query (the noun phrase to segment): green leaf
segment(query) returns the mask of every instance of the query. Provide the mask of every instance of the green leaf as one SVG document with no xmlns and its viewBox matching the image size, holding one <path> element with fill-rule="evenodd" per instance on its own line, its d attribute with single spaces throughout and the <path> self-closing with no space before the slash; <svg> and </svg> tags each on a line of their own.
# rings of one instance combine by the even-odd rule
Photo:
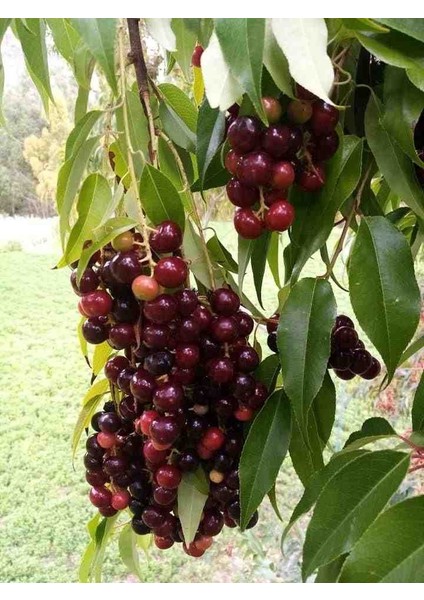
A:
<svg viewBox="0 0 424 600">
<path fill-rule="evenodd" d="M 78 218 L 70 233 L 63 258 L 59 261 L 58 266 L 63 266 L 72 263 L 80 258 L 84 243 L 90 236 L 93 230 L 100 225 L 105 216 L 109 213 L 112 201 L 111 189 L 107 181 L 102 175 L 96 173 L 88 176 L 84 182 L 81 188 L 77 204 Z"/>
<path fill-rule="evenodd" d="M 348 464 L 364 454 L 363 449 L 346 454 L 336 454 L 325 467 L 313 473 L 306 486 L 302 497 L 296 506 L 291 516 L 288 524 L 284 530 L 281 541 L 282 546 L 290 530 L 298 519 L 310 511 L 316 502 L 328 482 L 343 468 Z"/>
<path fill-rule="evenodd" d="M 170 179 L 176 188 L 186 211 L 189 212 L 191 200 L 190 195 L 190 189 L 185 189 L 185 183 L 175 158 L 168 144 L 163 138 L 159 138 L 158 143 L 158 159 L 161 172 Z M 191 163 L 191 159 L 189 153 L 182 148 L 178 148 L 177 151 L 183 163 L 189 181 L 191 173 L 187 173 L 187 171 Z"/>
<path fill-rule="evenodd" d="M 79 281 L 83 273 L 87 267 L 90 260 L 91 256 L 110 242 L 117 236 L 133 228 L 137 223 L 135 220 L 127 217 L 114 217 L 107 221 L 93 232 L 92 239 L 92 244 L 83 250 L 78 263 L 77 276 L 77 281 Z"/>
<path fill-rule="evenodd" d="M 67 230 L 69 227 L 69 219 L 72 209 L 75 197 L 78 191 L 79 186 L 90 156 L 94 148 L 99 141 L 99 137 L 92 137 L 82 144 L 76 153 L 63 163 L 58 174 L 56 199 L 59 218 L 59 224 L 61 241 L 63 246 Z"/>
<path fill-rule="evenodd" d="M 384 115 L 380 123 L 384 128 L 389 136 L 393 137 L 403 152 L 414 162 L 423 168 L 424 164 L 419 158 L 414 144 L 414 129 L 417 122 L 423 109 L 424 103 L 424 93 L 417 89 L 409 80 L 404 70 L 391 67 L 386 67 L 384 80 L 385 86 L 384 92 L 385 100 Z"/>
<path fill-rule="evenodd" d="M 148 148 L 150 141 L 147 118 L 144 113 L 140 100 L 138 91 L 135 87 L 126 91 L 126 98 L 129 127 L 129 132 L 131 144 L 131 149 L 133 153 L 141 152 L 143 157 L 148 155 Z"/>
<path fill-rule="evenodd" d="M 275 354 L 271 354 L 264 359 L 258 366 L 254 372 L 254 376 L 257 381 L 261 382 L 267 386 L 269 392 L 272 392 L 274 390 L 278 375 L 281 369 L 278 356 Z"/>
<path fill-rule="evenodd" d="M 103 112 L 99 110 L 94 110 L 85 114 L 81 120 L 77 122 L 74 128 L 67 138 L 65 152 L 65 161 L 66 161 L 78 153 L 83 145 L 86 141 L 95 124 L 96 124 Z"/>
<path fill-rule="evenodd" d="M 196 149 L 196 138 L 195 134 L 178 115 L 176 112 L 165 103 L 161 101 L 159 108 L 159 114 L 164 130 L 170 139 L 178 146 L 194 153 Z"/>
<path fill-rule="evenodd" d="M 390 30 L 382 26 L 370 19 L 364 18 L 343 18 L 341 20 L 344 26 L 348 29 L 353 31 L 366 32 L 371 31 L 369 32 L 385 33 Z"/>
<path fill-rule="evenodd" d="M 90 571 L 96 546 L 95 541 L 95 533 L 100 520 L 101 515 L 97 512 L 93 518 L 88 522 L 87 527 L 88 532 L 90 536 L 90 541 L 85 551 L 82 556 L 79 568 L 79 583 L 88 583 L 89 579 Z"/>
<path fill-rule="evenodd" d="M 158 44 L 168 51 L 173 53 L 176 49 L 176 40 L 175 35 L 171 28 L 171 18 L 146 18 L 145 21 L 148 31 Z"/>
<path fill-rule="evenodd" d="M 238 269 L 238 265 L 234 260 L 231 254 L 219 240 L 216 234 L 215 234 L 208 240 L 207 245 L 208 249 L 214 260 L 224 267 L 228 271 L 235 273 L 237 273 Z"/>
<path fill-rule="evenodd" d="M 100 583 L 101 579 L 104 556 L 107 544 L 113 532 L 114 526 L 119 513 L 111 517 L 104 518 L 97 527 L 95 534 L 95 548 L 92 565 L 90 571 L 90 580 L 94 580 L 96 583 Z"/>
<path fill-rule="evenodd" d="M 72 440 L 72 454 L 74 458 L 80 438 L 85 428 L 89 425 L 91 418 L 96 411 L 98 405 L 104 395 L 109 389 L 109 383 L 107 379 L 103 379 L 95 382 L 90 388 L 83 399 L 82 404 L 82 408 L 73 431 Z"/>
<path fill-rule="evenodd" d="M 416 87 L 423 92 L 424 92 L 424 68 L 412 68 L 406 70 L 406 73 L 409 79 L 415 86 Z"/>
<path fill-rule="evenodd" d="M 262 286 L 267 262 L 267 258 L 271 235 L 271 231 L 265 231 L 260 237 L 256 239 L 252 252 L 251 259 L 251 265 L 256 293 L 260 304 L 263 309 L 262 294 Z"/>
<path fill-rule="evenodd" d="M 250 261 L 254 246 L 256 240 L 251 240 L 238 236 L 238 263 L 239 267 L 238 272 L 238 286 L 240 291 L 244 290 L 243 289 L 243 284 L 247 269 Z"/>
<path fill-rule="evenodd" d="M 399 362 L 398 366 L 402 365 L 403 364 L 417 352 L 422 348 L 424 347 L 424 335 L 423 335 L 416 340 L 405 350 L 400 359 Z"/>
<path fill-rule="evenodd" d="M 50 85 L 49 72 L 45 39 L 46 27 L 43 19 L 30 18 L 32 19 L 26 19 L 30 30 L 25 26 L 22 19 L 15 19 L 14 23 L 17 35 L 21 44 L 25 59 L 27 70 L 38 90 L 42 99 L 45 110 L 48 114 L 48 102 L 47 98 L 54 102 L 53 96 Z"/>
<path fill-rule="evenodd" d="M 188 472 L 184 473 L 180 484 L 178 488 L 178 514 L 181 524 L 185 542 L 187 546 L 192 542 L 196 534 L 202 515 L 205 503 L 208 497 L 209 485 L 203 470 L 200 466 L 196 472 Z"/>
<path fill-rule="evenodd" d="M 197 38 L 196 34 L 191 29 L 187 27 L 184 19 L 178 18 L 172 18 L 172 29 L 176 38 L 176 52 L 172 53 L 178 63 L 187 81 L 191 80 L 191 59 Z"/>
<path fill-rule="evenodd" d="M 324 448 L 330 437 L 334 423 L 336 407 L 336 390 L 333 382 L 327 371 L 320 389 L 313 402 L 311 411 L 308 416 L 308 425 L 309 429 L 316 430 L 317 437 L 320 441 L 321 448 Z M 308 437 L 311 438 L 311 433 Z"/>
<path fill-rule="evenodd" d="M 299 281 L 293 288 L 281 312 L 277 335 L 277 341 L 285 390 L 291 401 L 294 413 L 302 434 L 307 438 L 307 416 L 313 400 L 322 386 L 327 367 L 328 358 L 330 353 L 330 336 L 336 315 L 336 305 L 331 286 L 326 280 L 307 278 Z"/>
<path fill-rule="evenodd" d="M 82 326 L 86 319 L 86 318 L 82 316 L 80 320 L 77 328 L 77 332 L 79 340 L 81 352 L 83 355 L 88 364 L 89 364 L 88 357 L 88 344 L 82 333 Z"/>
<path fill-rule="evenodd" d="M 278 44 L 273 33 L 270 19 L 266 19 L 263 62 L 265 66 L 275 83 L 282 92 L 289 97 L 293 97 L 292 84 L 287 60 L 284 54 Z"/>
<path fill-rule="evenodd" d="M 375 34 L 367 34 L 357 33 L 357 38 L 364 47 L 377 58 L 393 66 L 408 69 L 422 69 L 424 66 L 424 57 L 422 49 L 422 44 L 412 38 L 395 31 L 390 31 L 389 33 Z"/>
<path fill-rule="evenodd" d="M 376 519 L 354 547 L 344 565 L 339 581 L 345 583 L 422 583 L 424 579 L 424 495 L 406 500 L 391 507 Z"/>
<path fill-rule="evenodd" d="M 351 302 L 356 316 L 361 326 L 377 349 L 385 362 L 390 382 L 401 356 L 417 327 L 420 315 L 420 293 L 415 277 L 412 256 L 407 240 L 387 219 L 380 217 L 364 217 L 361 222 L 352 251 L 348 270 Z M 369 284 L 371 280 L 375 283 L 371 288 Z"/>
<path fill-rule="evenodd" d="M 336 583 L 340 575 L 341 570 L 347 558 L 348 554 L 343 554 L 337 558 L 326 565 L 322 566 L 318 571 L 317 576 L 314 583 Z"/>
<path fill-rule="evenodd" d="M 220 112 L 218 108 L 212 109 L 209 104 L 207 98 L 205 98 L 199 110 L 199 118 L 197 128 L 197 161 L 201 186 L 203 184 L 208 168 L 211 162 L 223 140 L 225 127 L 225 116 L 223 112 Z"/>
<path fill-rule="evenodd" d="M 92 363 L 92 367 L 93 375 L 96 376 L 98 375 L 105 365 L 110 355 L 113 351 L 113 349 L 107 341 L 103 342 L 103 343 L 96 345 L 94 350 Z"/>
<path fill-rule="evenodd" d="M 198 116 L 195 106 L 189 98 L 181 89 L 174 85 L 169 83 L 161 83 L 158 87 L 165 98 L 167 106 L 173 110 L 177 115 L 194 134 L 196 132 Z"/>
<path fill-rule="evenodd" d="M 326 564 L 350 550 L 382 510 L 398 487 L 407 473 L 410 458 L 408 454 L 385 450 L 380 452 L 367 453 L 347 464 L 330 479 L 317 500 L 316 506 L 307 530 L 304 544 L 302 574 L 304 579 L 310 575 L 319 567 Z"/>
<path fill-rule="evenodd" d="M 272 18 L 272 29 L 277 42 L 284 54 L 288 62 L 290 73 L 296 82 L 327 102 L 333 104 L 328 96 L 333 83 L 334 75 L 332 63 L 327 53 L 327 40 L 328 36 L 325 22 L 322 18 L 306 19 Z"/>
<path fill-rule="evenodd" d="M 420 381 L 417 388 L 415 392 L 411 415 L 412 417 L 412 424 L 414 431 L 419 431 L 424 430 L 424 374 L 422 374 Z"/>
<path fill-rule="evenodd" d="M 304 193 L 299 190 L 294 190 L 290 198 L 295 206 L 296 216 L 292 229 L 292 235 L 293 265 L 291 271 L 292 282 L 296 280 L 307 260 L 326 242 L 332 231 L 336 215 L 344 201 L 353 193 L 359 181 L 361 173 L 363 144 L 361 140 L 355 136 L 344 136 L 341 140 L 340 147 L 336 154 L 326 165 L 327 176 L 325 187 L 312 199 L 310 193 Z"/>
<path fill-rule="evenodd" d="M 2 103 L 4 83 L 4 68 L 3 66 L 1 52 L 0 53 L 0 126 L 3 126 L 5 123 L 4 117 L 2 111 Z M 0 19 L 0 48 L 5 33 L 12 19 L 8 19 L 2 18 L 4 19 Z"/>
<path fill-rule="evenodd" d="M 291 427 L 291 415 L 289 401 L 282 390 L 277 390 L 269 397 L 251 425 L 243 447 L 239 466 L 241 517 L 240 526 L 242 530 L 246 527 L 250 519 L 264 497 L 270 490 L 274 483 L 289 446 Z"/>
<path fill-rule="evenodd" d="M 227 170 L 222 165 L 220 154 L 217 153 L 212 160 L 207 170 L 203 184 L 201 184 L 200 179 L 197 179 L 191 187 L 192 192 L 198 192 L 214 188 L 225 186 L 228 181 L 230 180 L 231 176 Z"/>
<path fill-rule="evenodd" d="M 120 557 L 130 572 L 134 574 L 142 581 L 143 579 L 140 567 L 138 551 L 137 550 L 137 536 L 133 530 L 130 523 L 127 523 L 122 529 L 119 538 L 118 544 Z"/>
<path fill-rule="evenodd" d="M 116 96 L 118 92 L 115 70 L 115 43 L 117 24 L 117 19 L 112 18 L 84 19 L 71 19 L 72 24 L 88 47 L 102 69 L 111 88 Z"/>
<path fill-rule="evenodd" d="M 268 249 L 267 260 L 269 268 L 273 277 L 275 283 L 278 288 L 282 287 L 279 270 L 279 256 L 280 238 L 278 232 L 272 232 L 271 235 Z"/>
<path fill-rule="evenodd" d="M 213 289 L 213 285 L 203 249 L 202 241 L 199 235 L 195 230 L 193 224 L 188 220 L 185 228 L 183 243 L 184 255 L 187 260 L 191 261 L 190 268 L 191 273 L 208 289 Z M 224 284 L 224 280 L 222 276 L 222 270 L 216 263 L 212 265 L 215 282 L 217 287 Z"/>
<path fill-rule="evenodd" d="M 266 123 L 267 119 L 261 102 L 261 84 L 265 31 L 265 19 L 251 18 L 234 18 L 230 19 L 215 19 L 215 29 L 223 54 L 232 74 L 247 93 L 261 119 Z"/>
<path fill-rule="evenodd" d="M 149 164 L 146 164 L 143 170 L 140 182 L 140 194 L 142 205 L 147 215 L 153 224 L 157 225 L 166 220 L 171 220 L 179 224 L 184 231 L 185 217 L 183 206 L 178 192 L 172 182 L 162 173 L 157 169 Z"/>
<path fill-rule="evenodd" d="M 277 517 L 282 523 L 283 520 L 278 505 L 276 494 L 276 487 L 275 482 L 274 484 L 268 493 L 268 497 L 275 514 Z"/>
<path fill-rule="evenodd" d="M 360 430 L 353 432 L 345 443 L 343 451 L 352 451 L 374 442 L 393 437 L 398 437 L 396 432 L 387 420 L 381 417 L 373 417 L 366 420 L 363 424 Z"/>
<path fill-rule="evenodd" d="M 402 19 L 393 18 L 389 18 L 385 19 L 377 18 L 377 21 L 386 25 L 392 29 L 394 29 L 403 33 L 410 37 L 414 38 L 419 41 L 424 42 L 424 19 L 417 18 L 409 19 L 402 18 Z"/>
</svg>

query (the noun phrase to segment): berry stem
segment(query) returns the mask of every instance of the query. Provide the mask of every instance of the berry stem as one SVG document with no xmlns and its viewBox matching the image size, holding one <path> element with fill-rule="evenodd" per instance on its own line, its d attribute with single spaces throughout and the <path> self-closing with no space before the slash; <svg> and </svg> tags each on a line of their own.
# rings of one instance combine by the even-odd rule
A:
<svg viewBox="0 0 424 600">
<path fill-rule="evenodd" d="M 128 56 L 134 66 L 138 88 L 140 101 L 149 124 L 150 145 L 149 146 L 150 161 L 154 166 L 156 158 L 156 139 L 154 121 L 150 103 L 150 96 L 148 80 L 148 76 L 139 29 L 139 18 L 127 18 L 127 24 L 131 51 Z"/>
<path fill-rule="evenodd" d="M 158 136 L 162 138 L 167 144 L 174 157 L 180 171 L 184 186 L 180 193 L 187 193 L 191 206 L 191 214 L 197 226 L 201 240 L 204 255 L 211 282 L 212 289 L 216 289 L 216 284 L 212 262 L 211 262 L 201 221 L 193 195 L 190 189 L 190 185 L 186 175 L 184 167 L 180 157 L 173 143 L 167 135 L 162 130 L 156 130 Z"/>
<path fill-rule="evenodd" d="M 128 153 L 128 167 L 131 179 L 131 183 L 137 202 L 138 212 L 143 240 L 143 245 L 146 252 L 146 257 L 152 273 L 155 265 L 153 260 L 149 240 L 149 229 L 143 212 L 141 198 L 138 190 L 136 174 L 131 149 L 131 141 L 129 133 L 129 123 L 128 110 L 126 100 L 126 81 L 125 62 L 124 39 L 124 28 L 122 24 L 119 30 L 119 57 L 121 82 L 121 92 L 123 103 L 124 131 Z M 138 29 L 138 19 L 132 19 L 137 22 L 137 31 Z"/>
<path fill-rule="evenodd" d="M 331 276 L 338 257 L 343 250 L 344 242 L 351 224 L 353 217 L 357 213 L 362 195 L 371 170 L 371 164 L 367 170 L 362 180 L 358 189 L 356 197 L 349 214 L 346 219 L 342 232 L 326 272 L 321 278 L 327 279 Z"/>
</svg>

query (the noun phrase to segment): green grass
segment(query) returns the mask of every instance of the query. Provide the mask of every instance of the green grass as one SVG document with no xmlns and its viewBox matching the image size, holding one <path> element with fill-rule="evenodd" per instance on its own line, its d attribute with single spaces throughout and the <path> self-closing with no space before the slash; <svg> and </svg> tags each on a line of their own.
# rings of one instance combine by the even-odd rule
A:
<svg viewBox="0 0 424 600">
<path fill-rule="evenodd" d="M 82 397 L 89 383 L 89 371 L 79 351 L 76 333 L 77 320 L 76 299 L 71 290 L 67 270 L 54 271 L 55 256 L 5 252 L 0 254 L 2 293 L 0 365 L 2 419 L 0 423 L 0 582 L 72 582 L 77 580 L 79 558 L 87 542 L 85 524 L 95 512 L 88 501 L 80 450 L 74 467 L 71 460 L 70 439 Z M 231 529 L 225 532 L 201 561 L 190 559 L 176 547 L 164 553 L 153 550 L 150 559 L 143 562 L 144 580 L 160 582 L 251 582 L 296 581 L 299 577 L 299 551 L 303 532 L 298 528 L 288 542 L 288 551 L 283 558 L 278 547 L 282 528 L 266 502 L 259 526 L 245 535 Z M 342 431 L 358 425 L 372 412 L 373 399 L 368 385 L 350 387 L 352 397 L 342 387 L 338 410 L 344 424 L 339 427 L 335 443 L 339 444 L 347 435 Z M 278 493 L 284 520 L 288 518 L 301 490 L 287 461 L 279 478 Z M 105 567 L 105 581 L 127 581 L 128 576 L 118 557 L 117 548 L 113 546 L 108 552 Z M 265 279 L 265 306 L 268 314 L 274 310 L 275 288 L 268 273 Z M 234 239 L 228 226 L 219 226 L 220 238 L 230 250 L 234 250 Z M 340 305 L 349 312 L 345 293 L 336 291 Z M 312 272 L 321 272 L 322 266 L 312 260 Z M 247 290 L 252 290 L 251 278 L 247 277 Z"/>
</svg>

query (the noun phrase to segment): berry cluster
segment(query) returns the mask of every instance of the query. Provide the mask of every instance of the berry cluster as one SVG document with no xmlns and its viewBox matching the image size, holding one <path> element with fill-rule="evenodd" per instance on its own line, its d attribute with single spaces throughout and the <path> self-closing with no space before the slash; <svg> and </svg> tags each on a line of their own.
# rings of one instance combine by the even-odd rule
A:
<svg viewBox="0 0 424 600">
<path fill-rule="evenodd" d="M 348 316 L 342 315 L 338 315 L 331 336 L 331 353 L 328 364 L 329 368 L 334 369 L 334 373 L 340 378 L 344 380 L 349 380 L 358 375 L 365 379 L 371 380 L 378 376 L 381 370 L 380 362 L 367 351 L 363 343 L 359 338 L 352 321 Z M 278 326 L 279 314 L 275 313 L 268 320 L 266 325 L 268 334 L 267 343 L 271 351 L 276 353 L 278 352 L 276 331 Z"/>
<path fill-rule="evenodd" d="M 331 340 L 331 352 L 328 365 L 338 377 L 344 380 L 349 380 L 358 375 L 365 379 L 371 380 L 378 376 L 381 370 L 380 362 L 367 351 L 363 343 L 359 338 L 351 319 L 344 315 L 337 316 L 335 325 L 332 331 Z"/>
<path fill-rule="evenodd" d="M 260 236 L 264 228 L 273 231 L 286 231 L 291 225 L 295 217 L 294 206 L 287 200 L 289 188 L 295 183 L 305 192 L 315 192 L 325 184 L 324 162 L 333 156 L 339 145 L 338 135 L 335 130 L 339 117 L 339 112 L 335 107 L 316 98 L 302 88 L 298 88 L 298 98 L 289 102 L 285 111 L 278 99 L 270 97 L 261 98 L 270 125 L 265 128 L 256 116 L 236 116 L 237 108 L 231 107 L 227 137 L 231 149 L 225 157 L 225 167 L 233 177 L 226 186 L 227 195 L 232 204 L 238 207 L 234 217 L 234 225 L 239 235 L 247 239 L 254 239 Z"/>
<path fill-rule="evenodd" d="M 149 242 L 156 264 L 152 278 L 145 273 L 143 244 L 137 245 L 137 233 L 122 234 L 93 259 L 77 286 L 75 272 L 70 277 L 75 290 L 80 296 L 79 310 L 87 317 L 82 329 L 85 339 L 94 345 L 106 341 L 116 350 L 124 350 L 124 354 L 116 354 L 106 362 L 105 374 L 111 385 L 113 402 L 107 402 L 103 411 L 94 415 L 91 426 L 96 432 L 88 438 L 85 460 L 87 482 L 93 486 L 89 498 L 104 516 L 110 516 L 128 507 L 133 514 L 132 525 L 137 534 L 153 533 L 157 547 L 165 549 L 180 541 L 186 553 L 192 556 L 201 556 L 224 525 L 235 528 L 240 518 L 238 464 L 244 441 L 243 423 L 251 420 L 267 399 L 268 389 L 251 375 L 259 363 L 259 356 L 247 340 L 254 327 L 252 316 L 240 309 L 240 299 L 234 291 L 225 287 L 215 290 L 205 297 L 186 287 L 187 265 L 178 254 L 182 239 L 180 227 L 172 222 L 163 222 L 150 236 Z M 177 490 L 184 472 L 193 471 L 201 467 L 210 481 L 209 495 L 195 539 L 188 547 L 184 544 L 177 506 Z M 255 526 L 258 517 L 256 513 L 248 526 Z"/>
</svg>

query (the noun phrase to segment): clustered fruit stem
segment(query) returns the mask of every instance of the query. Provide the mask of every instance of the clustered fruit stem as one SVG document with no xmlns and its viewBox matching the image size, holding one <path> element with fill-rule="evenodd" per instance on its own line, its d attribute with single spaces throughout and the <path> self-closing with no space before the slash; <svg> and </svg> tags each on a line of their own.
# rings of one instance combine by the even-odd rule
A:
<svg viewBox="0 0 424 600">
<path fill-rule="evenodd" d="M 125 62 L 124 39 L 124 29 L 122 25 L 119 30 L 119 59 L 121 82 L 121 93 L 123 101 L 124 132 L 128 153 L 128 167 L 131 180 L 131 185 L 134 191 L 137 200 L 138 216 L 140 223 L 141 231 L 143 238 L 143 244 L 146 254 L 146 260 L 148 261 L 151 271 L 153 271 L 155 264 L 153 259 L 149 242 L 149 229 L 143 212 L 141 200 L 138 189 L 136 174 L 131 149 L 131 142 L 129 134 L 129 127 L 128 110 L 126 100 L 126 81 Z"/>
</svg>

